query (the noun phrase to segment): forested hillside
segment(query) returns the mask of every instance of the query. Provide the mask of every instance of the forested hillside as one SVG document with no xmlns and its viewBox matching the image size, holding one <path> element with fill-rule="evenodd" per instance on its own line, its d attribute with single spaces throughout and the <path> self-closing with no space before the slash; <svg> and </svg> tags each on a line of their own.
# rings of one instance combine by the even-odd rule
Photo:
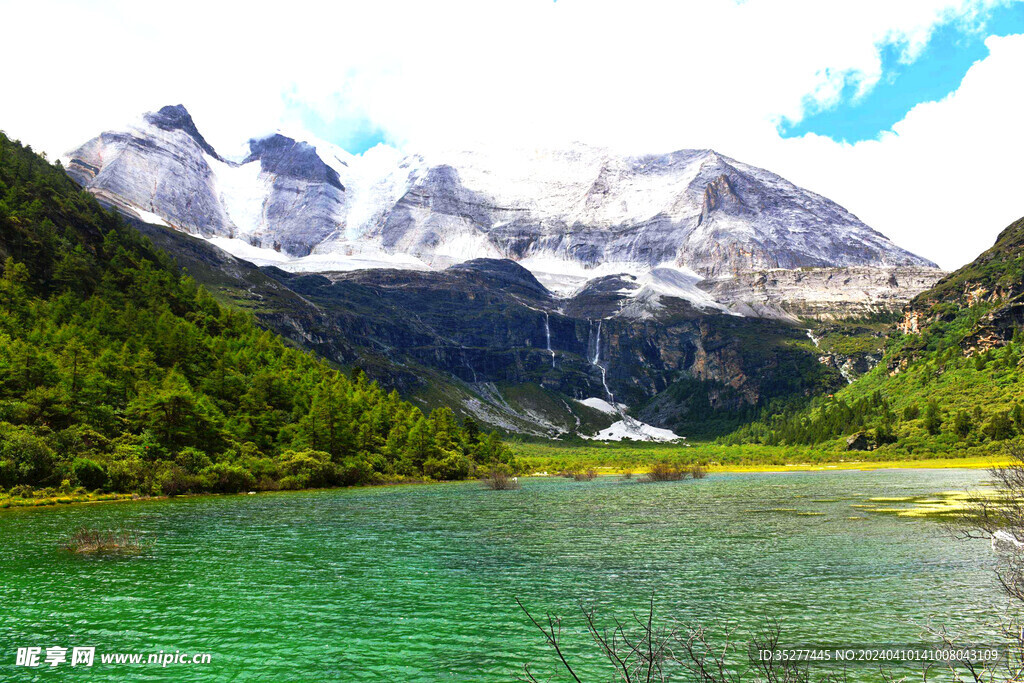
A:
<svg viewBox="0 0 1024 683">
<path fill-rule="evenodd" d="M 172 260 L 83 191 L 56 165 L 0 134 L 0 487 L 68 487 L 172 494 L 193 491 L 227 491 L 343 485 L 402 477 L 465 478 L 481 467 L 514 466 L 509 450 L 493 435 L 481 434 L 472 422 L 459 423 L 447 408 L 427 414 L 357 374 L 353 379 L 257 326 L 250 315 L 224 306 L 177 269 Z"/>
<path fill-rule="evenodd" d="M 1024 436 L 1024 337 L 1024 218 L 1004 229 L 994 246 L 971 263 L 953 273 L 909 303 L 902 321 L 892 329 L 882 362 L 870 372 L 832 396 L 817 398 L 809 408 L 763 418 L 742 428 L 724 440 L 730 443 L 761 443 L 771 445 L 815 444 L 833 441 L 842 447 L 912 453 L 963 453 L 1000 449 L 1006 440 Z"/>
</svg>

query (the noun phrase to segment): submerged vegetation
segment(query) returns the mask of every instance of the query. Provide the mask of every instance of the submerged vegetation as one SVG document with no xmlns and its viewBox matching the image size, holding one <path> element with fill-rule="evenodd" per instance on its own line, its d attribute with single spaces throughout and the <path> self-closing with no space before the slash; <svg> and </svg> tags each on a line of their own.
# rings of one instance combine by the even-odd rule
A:
<svg viewBox="0 0 1024 683">
<path fill-rule="evenodd" d="M 137 554 L 147 549 L 152 543 L 143 540 L 138 534 L 125 531 L 101 531 L 83 527 L 76 531 L 63 545 L 63 549 L 73 553 L 82 554 L 108 553 L 127 554 Z"/>
<path fill-rule="evenodd" d="M 640 480 L 649 482 L 668 481 L 678 481 L 684 479 L 687 471 L 680 464 L 656 463 L 650 466 L 648 473 Z"/>
<path fill-rule="evenodd" d="M 578 470 L 567 473 L 566 476 L 570 477 L 578 482 L 582 482 L 593 481 L 597 476 L 597 471 L 593 468 L 589 468 L 585 470 Z"/>
<path fill-rule="evenodd" d="M 14 487 L 81 487 L 87 491 L 171 494 L 337 486 L 405 478 L 464 479 L 495 465 L 517 469 L 511 452 L 495 435 L 483 433 L 472 420 L 458 421 L 450 409 L 440 408 L 428 414 L 356 373 L 350 376 L 258 327 L 250 315 L 222 305 L 178 269 L 167 256 L 75 185 L 60 168 L 0 133 L 0 493 Z"/>
<path fill-rule="evenodd" d="M 480 480 L 484 487 L 493 490 L 515 490 L 521 487 L 518 477 L 511 474 L 508 468 L 500 467 L 494 467 Z"/>
</svg>

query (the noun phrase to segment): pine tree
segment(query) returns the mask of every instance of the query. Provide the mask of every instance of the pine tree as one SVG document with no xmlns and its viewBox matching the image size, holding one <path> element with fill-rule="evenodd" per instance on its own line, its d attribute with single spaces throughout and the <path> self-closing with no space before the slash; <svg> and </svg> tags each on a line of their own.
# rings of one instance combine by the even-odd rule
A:
<svg viewBox="0 0 1024 683">
<path fill-rule="evenodd" d="M 924 421 L 924 428 L 932 435 L 937 435 L 941 433 L 942 420 L 940 408 L 935 400 L 929 400 L 926 406 Z"/>
<path fill-rule="evenodd" d="M 956 413 L 954 424 L 954 431 L 961 439 L 966 438 L 970 433 L 972 429 L 972 424 L 971 419 L 965 410 L 961 410 Z"/>
</svg>

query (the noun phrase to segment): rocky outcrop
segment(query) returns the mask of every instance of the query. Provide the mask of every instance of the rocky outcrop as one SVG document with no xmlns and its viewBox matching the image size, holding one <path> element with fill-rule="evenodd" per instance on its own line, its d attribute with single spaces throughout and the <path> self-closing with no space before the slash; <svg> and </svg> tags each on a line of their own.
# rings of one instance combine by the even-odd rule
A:
<svg viewBox="0 0 1024 683">
<path fill-rule="evenodd" d="M 1024 328 L 1024 301 L 1018 298 L 997 307 L 982 317 L 966 337 L 961 341 L 960 346 L 964 354 L 970 356 L 1003 346 L 1010 342 L 1017 333 Z"/>
<path fill-rule="evenodd" d="M 912 338 L 904 342 L 900 351 L 888 359 L 889 374 L 896 374 L 925 352 L 924 333 L 939 323 L 970 322 L 967 332 L 949 341 L 957 343 L 965 356 L 972 356 L 1005 345 L 1024 329 L 1024 277 L 1021 272 L 1021 256 L 1024 252 L 1024 218 L 1003 229 L 994 245 L 975 260 L 943 278 L 933 287 L 914 298 L 906 307 L 898 328 L 899 332 Z M 955 332 L 939 328 L 939 334 L 947 335 Z M 963 329 L 962 324 L 947 327 Z"/>
<path fill-rule="evenodd" d="M 862 451 L 869 450 L 871 446 L 871 442 L 866 432 L 861 431 L 849 436 L 846 440 L 846 451 Z"/>
<path fill-rule="evenodd" d="M 137 216 L 153 216 L 184 231 L 205 236 L 231 235 L 234 227 L 222 204 L 212 163 L 219 163 L 204 150 L 205 141 L 188 131 L 186 120 L 150 116 L 138 127 L 122 132 L 106 132 L 76 150 L 64 162 L 71 177 L 103 200 Z M 174 120 L 186 127 L 172 127 Z"/>
<path fill-rule="evenodd" d="M 241 165 L 258 163 L 260 168 L 259 176 L 268 188 L 258 223 L 243 231 L 249 242 L 259 246 L 272 248 L 296 256 L 307 256 L 313 247 L 342 229 L 346 198 L 346 190 L 337 171 L 328 165 L 318 156 L 314 146 L 277 134 L 266 138 L 250 140 L 250 154 Z"/>
<path fill-rule="evenodd" d="M 746 273 L 728 279 L 703 281 L 697 285 L 731 310 L 744 314 L 795 320 L 801 318 L 824 320 L 867 316 L 878 313 L 899 312 L 910 299 L 931 287 L 946 274 L 941 269 L 916 266 L 881 268 L 858 267 L 787 270 L 776 269 Z"/>
</svg>

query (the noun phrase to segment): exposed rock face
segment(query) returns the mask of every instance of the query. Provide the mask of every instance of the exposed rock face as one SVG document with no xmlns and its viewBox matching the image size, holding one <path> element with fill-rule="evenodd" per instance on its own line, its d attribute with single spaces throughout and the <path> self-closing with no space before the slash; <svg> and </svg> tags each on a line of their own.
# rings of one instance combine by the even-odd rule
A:
<svg viewBox="0 0 1024 683">
<path fill-rule="evenodd" d="M 166 132 L 182 131 L 191 137 L 205 153 L 219 160 L 224 161 L 200 133 L 187 110 L 181 105 L 175 105 L 162 107 L 158 112 L 146 114 L 145 119 L 148 123 Z"/>
<path fill-rule="evenodd" d="M 632 407 L 647 402 L 683 378 L 706 384 L 709 397 L 701 399 L 713 410 L 739 411 L 781 394 L 804 391 L 816 380 L 841 385 L 839 373 L 818 365 L 814 351 L 797 343 L 806 340 L 803 331 L 784 322 L 704 314 L 684 300 L 666 299 L 666 315 L 644 320 L 602 315 L 618 295 L 602 291 L 580 294 L 584 301 L 555 299 L 527 270 L 509 260 L 479 259 L 438 272 L 370 270 L 323 274 L 290 275 L 273 268 L 264 271 L 306 300 L 329 312 L 347 342 L 384 353 L 393 360 L 444 370 L 468 386 L 536 384 L 567 398 L 614 397 Z M 660 426 L 679 426 L 679 412 L 666 404 L 663 409 L 641 417 Z M 789 367 L 793 375 L 780 382 L 777 374 Z"/>
<path fill-rule="evenodd" d="M 329 237 L 341 228 L 345 209 L 345 189 L 336 170 L 322 161 L 313 146 L 278 134 L 262 139 L 250 141 L 250 154 L 242 165 L 258 162 L 260 167 L 259 178 L 270 186 L 262 207 L 262 212 L 256 225 L 250 224 L 244 232 L 252 244 L 269 247 L 299 256 L 308 254 L 312 246 Z"/>
<path fill-rule="evenodd" d="M 206 236 L 231 234 L 233 225 L 220 200 L 216 178 L 209 162 L 215 158 L 205 150 L 209 147 L 195 128 L 187 114 L 169 106 L 157 113 L 147 115 L 140 126 L 124 132 L 106 132 L 74 151 L 65 165 L 72 177 L 102 199 L 138 215 L 153 214 L 186 231 Z"/>
<path fill-rule="evenodd" d="M 697 285 L 731 310 L 744 314 L 785 319 L 812 318 L 822 320 L 862 316 L 880 312 L 898 312 L 909 299 L 930 288 L 946 274 L 941 269 L 916 266 L 898 266 L 885 268 L 858 267 L 755 271 L 727 279 L 701 282 Z"/>
<path fill-rule="evenodd" d="M 993 246 L 972 262 L 943 278 L 933 287 L 914 298 L 906 307 L 898 329 L 902 334 L 918 337 L 905 343 L 900 353 L 894 354 L 887 361 L 890 375 L 897 374 L 924 353 L 924 341 L 919 337 L 938 323 L 952 323 L 970 312 L 971 326 L 964 335 L 955 340 L 965 356 L 971 356 L 1006 344 L 1024 329 L 1024 279 L 1021 275 L 1020 263 L 1024 248 L 1024 219 L 1019 219 L 1004 229 Z"/>
<path fill-rule="evenodd" d="M 815 382 L 840 386 L 839 373 L 819 365 L 803 331 L 783 322 L 722 315 L 708 316 L 684 300 L 664 297 L 662 316 L 644 319 L 604 315 L 629 296 L 612 290 L 583 293 L 580 301 L 554 298 L 528 270 L 509 260 L 478 259 L 437 272 L 369 270 L 324 274 L 293 274 L 271 267 L 257 268 L 206 243 L 164 227 L 137 225 L 211 290 L 245 302 L 266 326 L 340 364 L 361 366 L 371 377 L 414 398 L 420 396 L 454 406 L 492 426 L 548 436 L 580 429 L 574 421 L 580 417 L 592 432 L 609 425 L 572 399 L 603 398 L 611 391 L 617 400 L 632 406 L 651 404 L 640 413 L 643 420 L 692 434 L 706 416 L 740 414 L 772 397 L 804 393 Z M 681 399 L 671 389 L 681 381 L 692 384 Z M 544 394 L 534 397 L 528 387 L 538 387 Z"/>
<path fill-rule="evenodd" d="M 860 451 L 869 450 L 870 446 L 870 440 L 865 432 L 861 431 L 849 436 L 846 440 L 846 449 L 849 451 Z"/>
<path fill-rule="evenodd" d="M 240 238 L 255 246 L 300 256 L 344 227 L 346 192 L 338 171 L 324 161 L 313 146 L 278 134 L 250 141 L 250 154 L 241 164 L 223 158 L 206 141 L 183 106 L 177 104 L 145 115 L 140 122 L 122 132 L 105 132 L 69 154 L 65 164 L 73 178 L 103 200 L 137 216 L 204 237 Z M 329 157 L 335 166 L 345 167 L 344 153 Z"/>
<path fill-rule="evenodd" d="M 904 312 L 904 316 L 897 326 L 898 330 L 903 334 L 916 334 L 920 332 L 921 326 L 921 313 L 908 307 Z"/>
<path fill-rule="evenodd" d="M 251 154 L 240 163 L 224 161 L 205 140 L 183 107 L 165 107 L 125 132 L 104 133 L 68 155 L 68 166 L 81 184 L 115 204 L 155 214 L 172 226 L 201 235 L 226 235 L 300 259 L 309 255 L 337 270 L 355 267 L 346 259 L 369 252 L 390 256 L 403 267 L 438 268 L 479 257 L 519 260 L 533 272 L 561 273 L 574 268 L 587 278 L 609 274 L 610 267 L 639 276 L 656 267 L 673 267 L 709 279 L 726 278 L 759 270 L 864 266 L 933 266 L 928 261 L 902 250 L 837 204 L 772 174 L 708 150 L 683 150 L 662 155 L 622 156 L 583 145 L 503 154 L 472 152 L 394 158 L 388 161 L 352 156 L 326 143 L 308 144 L 280 135 L 250 142 Z M 312 266 L 282 264 L 290 269 L 317 270 Z"/>
</svg>

